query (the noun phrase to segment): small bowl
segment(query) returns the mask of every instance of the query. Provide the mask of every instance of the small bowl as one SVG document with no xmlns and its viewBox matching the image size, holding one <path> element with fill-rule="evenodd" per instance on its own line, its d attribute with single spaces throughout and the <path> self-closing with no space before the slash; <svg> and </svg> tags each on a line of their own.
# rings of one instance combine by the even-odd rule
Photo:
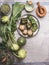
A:
<svg viewBox="0 0 49 65">
<path fill-rule="evenodd" d="M 31 6 L 28 2 L 25 4 L 25 10 L 28 12 L 32 12 L 34 9 L 34 4 L 32 2 Z"/>
<path fill-rule="evenodd" d="M 26 14 L 22 16 L 18 19 L 17 26 L 17 30 L 19 35 L 24 37 L 27 38 L 29 37 L 30 38 L 28 35 L 24 35 L 20 30 L 19 27 L 21 18 L 25 18 L 29 15 L 33 17 L 36 21 L 36 23 L 38 27 L 36 31 L 35 31 L 31 37 L 32 37 L 36 36 L 39 31 L 40 25 L 39 21 L 34 15 L 28 14 Z"/>
<path fill-rule="evenodd" d="M 11 3 L 3 2 L 1 5 L 1 6 L 5 4 L 9 5 L 10 11 L 6 14 L 3 15 L 6 16 L 10 17 L 11 15 L 12 9 L 12 5 L 9 4 Z"/>
</svg>

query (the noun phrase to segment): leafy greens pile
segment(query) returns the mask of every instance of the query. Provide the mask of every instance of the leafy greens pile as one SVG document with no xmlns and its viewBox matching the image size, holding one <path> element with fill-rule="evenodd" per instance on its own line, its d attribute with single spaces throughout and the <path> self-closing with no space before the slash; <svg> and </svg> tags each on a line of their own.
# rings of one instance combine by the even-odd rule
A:
<svg viewBox="0 0 49 65">
<path fill-rule="evenodd" d="M 18 2 L 17 1 L 14 5 L 13 3 L 11 16 L 8 22 L 4 23 L 2 23 L 1 17 L 0 20 L 0 36 L 2 39 L 2 43 L 0 43 L 0 48 L 3 48 L 4 46 L 8 48 L 8 44 L 10 44 L 12 41 L 13 44 L 17 42 L 14 40 L 14 32 L 16 29 L 16 22 L 21 15 L 21 13 L 24 8 L 24 4 L 22 4 Z M 8 41 L 9 41 L 10 42 L 8 42 Z"/>
</svg>

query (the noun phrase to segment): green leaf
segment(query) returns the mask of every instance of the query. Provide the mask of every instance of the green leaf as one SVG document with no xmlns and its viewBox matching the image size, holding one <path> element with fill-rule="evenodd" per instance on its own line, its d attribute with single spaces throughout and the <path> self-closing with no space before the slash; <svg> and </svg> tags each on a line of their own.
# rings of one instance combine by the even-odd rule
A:
<svg viewBox="0 0 49 65">
<path fill-rule="evenodd" d="M 17 2 L 13 5 L 13 17 L 16 17 L 24 8 L 24 4 L 19 4 L 21 3 Z"/>
<path fill-rule="evenodd" d="M 11 30 L 13 34 L 16 29 L 16 22 L 21 15 L 21 13 L 24 8 L 24 4 L 19 4 L 21 3 L 17 2 L 12 6 L 12 17 Z"/>
</svg>

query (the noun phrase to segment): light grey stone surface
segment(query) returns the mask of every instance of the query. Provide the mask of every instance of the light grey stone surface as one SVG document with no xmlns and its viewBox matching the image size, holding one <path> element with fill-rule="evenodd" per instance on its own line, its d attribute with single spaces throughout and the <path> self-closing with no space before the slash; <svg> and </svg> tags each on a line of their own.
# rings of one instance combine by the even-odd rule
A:
<svg viewBox="0 0 49 65">
<path fill-rule="evenodd" d="M 49 0 L 32 0 L 34 3 L 35 10 L 31 13 L 29 13 L 35 15 L 38 19 L 40 23 L 40 29 L 38 34 L 33 38 L 27 39 L 27 43 L 24 47 L 27 51 L 27 57 L 22 61 L 26 63 L 33 62 L 46 62 L 44 61 L 49 62 L 49 2 L 48 4 Z M 47 13 L 45 17 L 43 18 L 41 18 L 37 17 L 36 13 L 35 12 L 37 6 L 36 3 L 37 1 L 41 2 L 41 4 L 45 6 L 47 10 Z M 10 2 L 16 2 L 17 1 L 22 2 L 26 2 L 26 0 L 10 0 L 12 1 L 9 0 L 7 1 Z M 15 31 L 15 35 L 16 39 L 19 37 L 18 33 L 16 32 L 18 31 Z M 22 15 L 28 13 L 24 11 L 23 10 Z M 8 0 L 1 0 L 2 2 L 5 1 L 4 2 Z M 46 5 L 46 3 L 47 3 L 47 4 Z"/>
</svg>

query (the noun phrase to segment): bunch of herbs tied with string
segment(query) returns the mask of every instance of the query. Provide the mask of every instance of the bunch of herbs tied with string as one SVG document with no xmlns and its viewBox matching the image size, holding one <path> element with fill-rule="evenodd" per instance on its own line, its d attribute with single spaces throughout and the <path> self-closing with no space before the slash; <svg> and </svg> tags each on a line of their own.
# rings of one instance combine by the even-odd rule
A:
<svg viewBox="0 0 49 65">
<path fill-rule="evenodd" d="M 24 4 L 22 4 L 18 2 L 16 2 L 16 3 L 12 5 L 12 11 L 11 16 L 7 22 L 5 23 L 2 22 L 2 17 L 0 17 L 0 37 L 2 38 L 2 42 L 0 44 L 0 49 L 11 49 L 9 48 L 13 45 L 12 44 L 18 43 L 14 40 L 14 33 L 16 29 L 16 23 L 18 19 L 21 15 L 21 13 L 24 8 Z"/>
</svg>

